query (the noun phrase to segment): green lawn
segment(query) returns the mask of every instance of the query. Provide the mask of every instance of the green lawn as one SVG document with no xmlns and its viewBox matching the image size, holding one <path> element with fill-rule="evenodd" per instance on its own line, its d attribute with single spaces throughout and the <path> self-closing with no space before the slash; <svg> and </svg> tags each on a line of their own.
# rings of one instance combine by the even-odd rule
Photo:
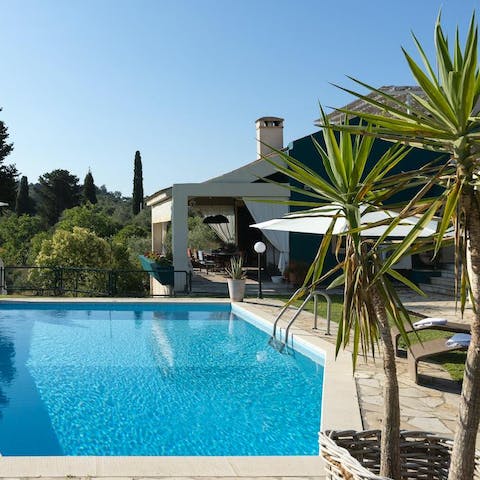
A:
<svg viewBox="0 0 480 480">
<path fill-rule="evenodd" d="M 432 361 L 441 364 L 448 372 L 454 381 L 461 381 L 463 377 L 464 368 L 466 357 L 466 352 L 450 352 L 432 357 Z M 451 333 L 432 330 L 425 330 L 420 332 L 418 337 L 414 334 L 409 334 L 411 343 L 418 343 L 419 339 L 426 341 L 438 338 L 447 338 L 452 335 Z M 338 323 L 342 313 L 343 299 L 342 295 L 331 295 L 332 299 L 332 313 L 331 320 Z M 319 297 L 318 312 L 320 316 L 326 317 L 326 302 L 323 297 Z M 305 310 L 313 313 L 313 299 L 306 304 Z M 287 296 L 276 296 L 275 298 L 282 301 L 286 301 L 291 297 Z M 303 302 L 300 300 L 294 303 L 297 307 Z M 400 339 L 400 346 L 405 346 L 404 342 Z M 416 317 L 412 317 L 412 322 L 417 321 Z"/>
<path fill-rule="evenodd" d="M 341 317 L 343 306 L 343 297 L 340 295 L 330 295 L 332 299 L 331 319 L 337 323 L 338 323 Z M 327 303 L 325 299 L 321 296 L 319 296 L 318 309 L 318 314 L 325 318 L 327 311 Z M 309 312 L 314 313 L 314 303 L 312 298 L 305 306 L 305 310 Z M 291 297 L 287 295 L 281 296 L 275 296 L 276 299 L 286 302 Z M 300 306 L 303 300 L 298 300 L 293 304 L 296 306 Z"/>
</svg>

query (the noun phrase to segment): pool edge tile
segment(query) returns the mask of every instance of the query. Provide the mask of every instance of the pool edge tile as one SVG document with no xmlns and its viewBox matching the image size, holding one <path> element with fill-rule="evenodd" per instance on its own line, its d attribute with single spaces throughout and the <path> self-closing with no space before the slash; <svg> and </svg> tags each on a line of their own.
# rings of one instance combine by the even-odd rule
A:
<svg viewBox="0 0 480 480">
<path fill-rule="evenodd" d="M 319 456 L 269 456 L 257 457 L 227 457 L 231 463 L 238 477 L 269 477 L 273 476 L 278 477 L 309 477 L 318 476 L 319 472 L 323 473 L 324 467 L 323 459 Z"/>
<path fill-rule="evenodd" d="M 95 476 L 97 470 L 95 457 L 63 457 L 59 456 L 45 457 L 0 457 L 0 477 L 54 477 L 77 476 L 86 477 Z"/>
<path fill-rule="evenodd" d="M 198 476 L 235 476 L 235 473 L 226 457 L 206 457 L 181 456 L 177 457 L 97 457 L 97 476 L 119 476 L 119 475 L 136 477 L 141 476 L 149 477 L 154 476 L 164 476 L 168 477 L 177 476 L 183 477 Z"/>
<path fill-rule="evenodd" d="M 324 466 L 323 460 L 317 456 L 253 456 L 249 457 L 4 457 L 0 459 L 0 478 L 39 477 L 96 477 L 100 478 L 153 477 L 228 477 L 232 478 L 243 477 L 316 477 L 322 474 Z"/>
</svg>

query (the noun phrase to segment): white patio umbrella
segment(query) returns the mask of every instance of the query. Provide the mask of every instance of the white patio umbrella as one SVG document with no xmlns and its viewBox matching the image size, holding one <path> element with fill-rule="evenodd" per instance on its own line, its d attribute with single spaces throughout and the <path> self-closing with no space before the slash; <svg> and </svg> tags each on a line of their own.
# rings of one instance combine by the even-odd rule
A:
<svg viewBox="0 0 480 480">
<path fill-rule="evenodd" d="M 303 233 L 316 234 L 325 234 L 329 227 L 334 216 L 338 215 L 333 232 L 334 236 L 348 231 L 348 225 L 340 207 L 332 203 L 331 205 L 319 207 L 311 210 L 307 213 L 295 213 L 287 215 L 281 218 L 274 219 L 250 225 L 251 227 L 258 228 L 262 230 L 274 230 Z M 385 224 L 366 229 L 361 231 L 361 236 L 372 237 L 380 237 L 385 233 L 388 227 L 388 220 L 392 220 L 398 217 L 398 213 L 387 210 L 368 211 L 368 205 L 360 208 L 362 225 L 372 224 L 379 222 L 386 222 Z M 390 237 L 405 237 L 418 222 L 421 216 L 412 216 L 401 220 L 399 224 L 387 235 Z M 419 234 L 420 237 L 428 237 L 436 233 L 438 220 L 432 220 Z"/>
</svg>

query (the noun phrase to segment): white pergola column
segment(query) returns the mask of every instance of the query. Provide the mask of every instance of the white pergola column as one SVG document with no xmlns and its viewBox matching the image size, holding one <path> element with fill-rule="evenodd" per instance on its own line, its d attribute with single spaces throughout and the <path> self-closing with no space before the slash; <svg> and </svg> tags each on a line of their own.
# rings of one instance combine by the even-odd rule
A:
<svg viewBox="0 0 480 480">
<path fill-rule="evenodd" d="M 168 222 L 160 222 L 156 223 L 152 223 L 152 250 L 161 253 L 164 251 L 164 246 L 165 234 Z"/>
<path fill-rule="evenodd" d="M 151 230 L 152 234 L 152 250 L 160 253 L 164 253 L 164 244 L 166 232 L 167 230 L 168 222 L 156 222 L 152 224 Z M 156 280 L 150 276 L 150 289 L 153 295 L 170 295 L 170 287 L 163 285 Z"/>
<path fill-rule="evenodd" d="M 188 193 L 179 185 L 173 185 L 172 190 L 172 221 L 171 225 L 172 231 L 172 239 L 173 261 L 176 270 L 190 271 L 190 267 L 187 256 L 188 222 Z M 185 273 L 176 273 L 174 291 L 183 291 L 184 289 L 186 280 Z"/>
</svg>

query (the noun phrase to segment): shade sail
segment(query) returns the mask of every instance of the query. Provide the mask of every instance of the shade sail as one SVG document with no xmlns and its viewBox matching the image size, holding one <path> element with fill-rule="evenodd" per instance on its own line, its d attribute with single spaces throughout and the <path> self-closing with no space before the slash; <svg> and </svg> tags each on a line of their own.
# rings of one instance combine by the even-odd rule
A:
<svg viewBox="0 0 480 480">
<path fill-rule="evenodd" d="M 170 222 L 172 218 L 172 200 L 170 199 L 160 204 L 155 206 L 152 210 L 152 223 L 157 223 Z"/>
<path fill-rule="evenodd" d="M 307 213 L 299 214 L 290 214 L 286 216 L 250 225 L 251 227 L 258 228 L 262 230 L 272 230 L 325 235 L 330 225 L 333 217 L 338 215 L 333 232 L 333 234 L 338 235 L 348 231 L 348 227 L 347 222 L 339 207 L 333 205 L 316 208 L 311 210 Z M 382 210 L 370 211 L 366 206 L 361 208 L 361 225 L 365 225 L 380 222 L 386 222 L 385 225 L 381 225 L 366 229 L 361 231 L 361 235 L 367 237 L 379 237 L 383 235 L 388 228 L 388 222 L 398 217 L 398 213 L 387 210 Z M 419 221 L 420 217 L 413 216 L 403 219 L 387 236 L 404 238 Z M 419 234 L 420 237 L 428 237 L 436 233 L 437 225 L 438 221 L 432 220 Z"/>
<path fill-rule="evenodd" d="M 247 197 L 243 197 L 244 202 L 250 213 L 254 221 L 258 223 L 274 217 L 281 217 L 288 214 L 289 210 L 288 205 L 281 203 L 257 202 Z M 266 230 L 262 233 L 279 253 L 277 266 L 283 275 L 289 260 L 289 237 L 288 232 L 277 231 L 273 230 Z"/>
</svg>

